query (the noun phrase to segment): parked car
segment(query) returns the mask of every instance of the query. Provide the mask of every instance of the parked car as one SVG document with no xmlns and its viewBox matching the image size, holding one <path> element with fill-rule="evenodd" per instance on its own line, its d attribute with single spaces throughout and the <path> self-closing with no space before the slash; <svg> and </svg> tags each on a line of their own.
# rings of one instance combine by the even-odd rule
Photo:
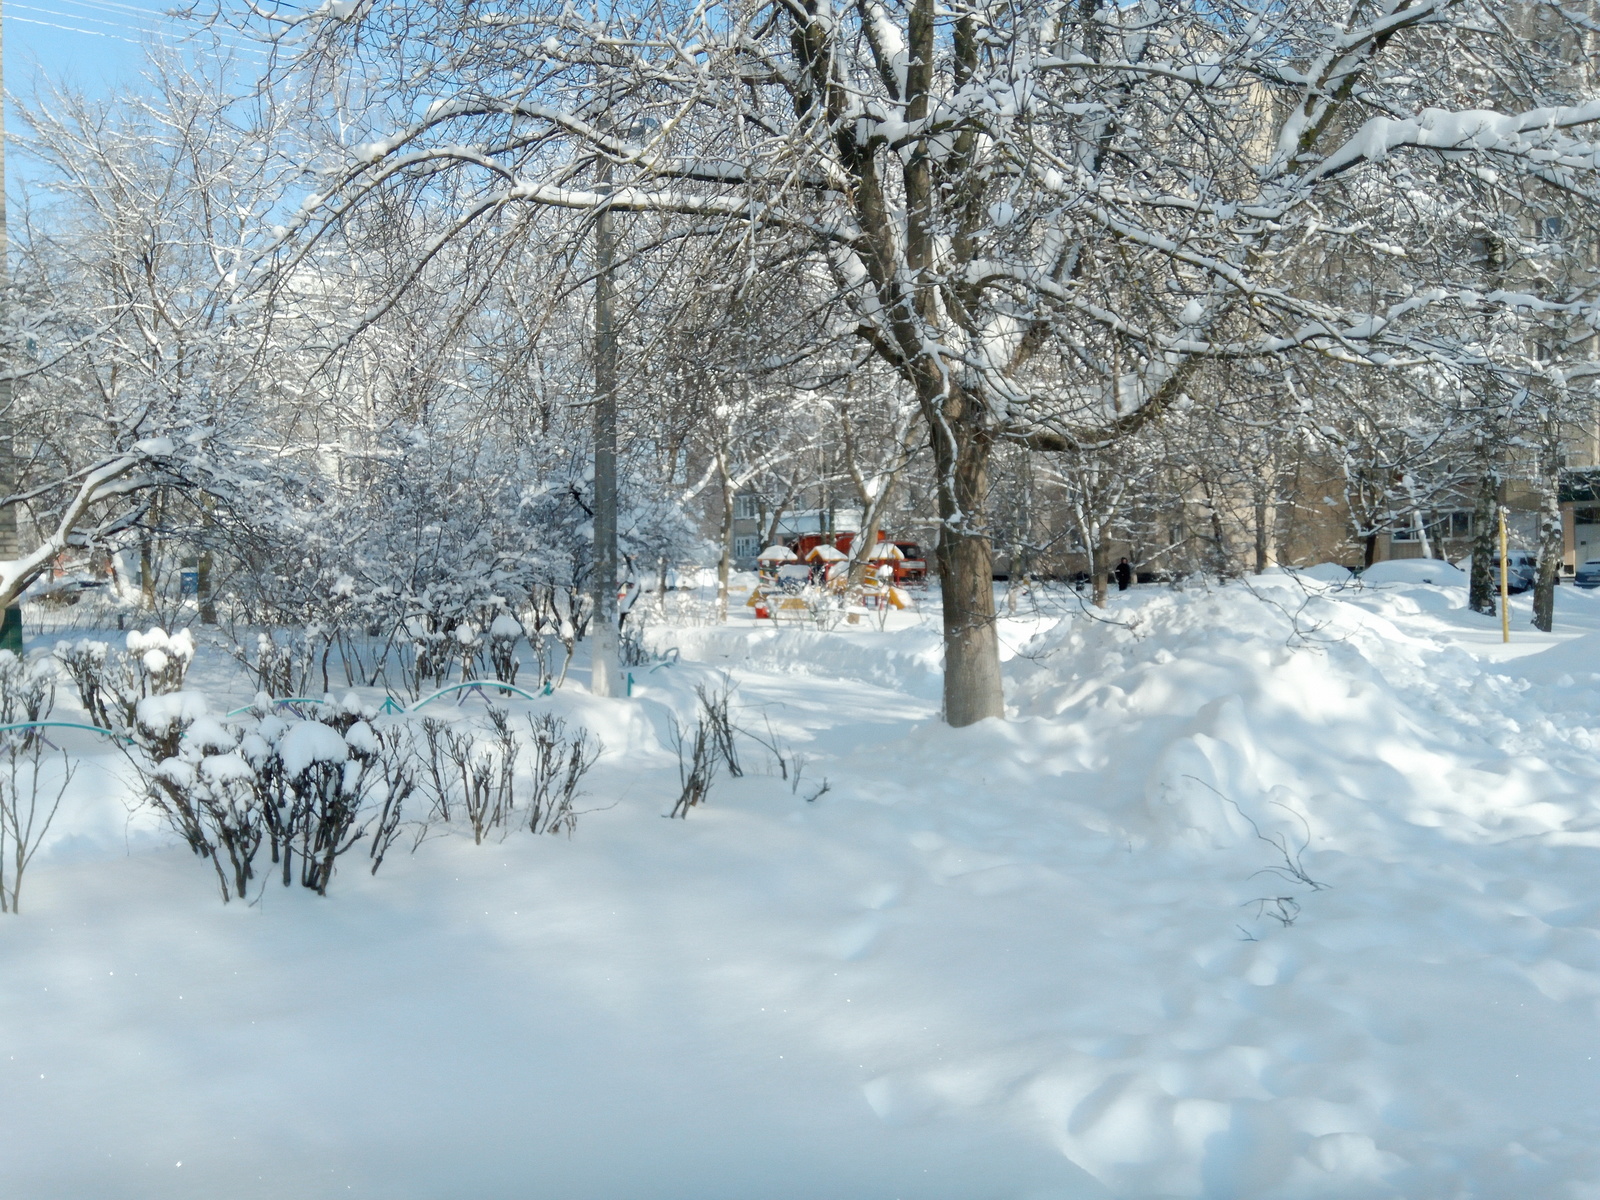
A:
<svg viewBox="0 0 1600 1200">
<path fill-rule="evenodd" d="M 1508 576 L 1507 591 L 1513 594 L 1524 592 L 1534 587 L 1537 581 L 1538 562 L 1533 552 L 1514 550 L 1507 553 Z M 1494 588 L 1499 588 L 1499 561 L 1497 555 L 1492 563 L 1491 572 Z M 1471 575 L 1471 555 L 1454 564 Z"/>
<path fill-rule="evenodd" d="M 1580 588 L 1590 589 L 1600 587 L 1600 559 L 1591 559 L 1579 565 L 1575 573 L 1574 580 L 1575 585 Z"/>
<path fill-rule="evenodd" d="M 84 595 L 98 593 L 108 588 L 110 581 L 89 577 L 72 577 L 39 581 L 25 594 L 29 600 L 47 605 L 70 606 L 77 604 Z"/>
</svg>

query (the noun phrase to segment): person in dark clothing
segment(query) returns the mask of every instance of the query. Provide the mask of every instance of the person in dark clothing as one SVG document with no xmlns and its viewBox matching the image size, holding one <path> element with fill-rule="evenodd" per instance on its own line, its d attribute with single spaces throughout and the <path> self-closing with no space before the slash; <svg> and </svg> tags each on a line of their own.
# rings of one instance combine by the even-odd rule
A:
<svg viewBox="0 0 1600 1200">
<path fill-rule="evenodd" d="M 1126 591 L 1132 582 L 1133 571 L 1128 559 L 1124 556 L 1114 570 L 1114 574 L 1119 591 Z"/>
</svg>

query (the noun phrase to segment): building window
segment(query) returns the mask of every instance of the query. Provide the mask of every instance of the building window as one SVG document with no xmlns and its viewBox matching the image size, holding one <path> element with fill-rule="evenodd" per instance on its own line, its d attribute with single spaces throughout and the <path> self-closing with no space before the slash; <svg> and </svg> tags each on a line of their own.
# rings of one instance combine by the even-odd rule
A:
<svg viewBox="0 0 1600 1200">
<path fill-rule="evenodd" d="M 760 515 L 760 499 L 755 493 L 740 493 L 734 497 L 734 519 L 757 519 Z"/>
<path fill-rule="evenodd" d="M 1430 514 L 1424 518 L 1426 536 L 1432 541 L 1442 541 L 1448 539 L 1468 539 L 1472 537 L 1473 515 L 1470 510 L 1458 510 L 1449 512 Z M 1407 517 L 1404 525 L 1396 528 L 1390 538 L 1398 542 L 1420 541 L 1419 532 L 1414 523 Z"/>
<path fill-rule="evenodd" d="M 758 537 L 749 535 L 742 535 L 734 538 L 733 547 L 733 557 L 742 559 L 755 558 L 760 552 L 760 541 Z"/>
<path fill-rule="evenodd" d="M 1536 236 L 1547 241 L 1556 241 L 1561 238 L 1564 228 L 1563 219 L 1559 216 L 1547 216 L 1536 219 Z"/>
</svg>

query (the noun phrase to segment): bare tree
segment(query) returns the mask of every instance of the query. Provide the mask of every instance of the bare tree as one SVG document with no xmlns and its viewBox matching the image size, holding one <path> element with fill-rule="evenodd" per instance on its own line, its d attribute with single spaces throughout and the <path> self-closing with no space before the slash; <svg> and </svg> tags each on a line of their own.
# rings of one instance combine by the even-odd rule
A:
<svg viewBox="0 0 1600 1200">
<path fill-rule="evenodd" d="M 1003 714 L 985 506 L 992 450 L 1002 439 L 1073 452 L 1104 446 L 1174 408 L 1205 361 L 1312 353 L 1384 368 L 1406 361 L 1452 366 L 1482 360 L 1483 347 L 1460 336 L 1463 315 L 1512 306 L 1513 299 L 1466 285 L 1440 256 L 1419 256 L 1396 294 L 1379 295 L 1355 277 L 1317 278 L 1318 255 L 1377 224 L 1391 244 L 1414 236 L 1395 199 L 1473 191 L 1490 165 L 1502 195 L 1559 177 L 1567 195 L 1589 202 L 1594 158 L 1579 133 L 1600 115 L 1533 58 L 1502 5 L 1484 0 L 1416 0 L 1391 6 L 1326 0 L 1271 7 L 1236 0 L 1055 3 L 763 0 L 695 8 L 644 2 L 597 19 L 550 0 L 490 22 L 467 0 L 421 6 L 364 4 L 251 10 L 293 59 L 299 91 L 330 107 L 358 85 L 365 105 L 339 114 L 353 132 L 344 161 L 307 200 L 284 251 L 290 274 L 323 231 L 382 194 L 408 187 L 439 216 L 431 252 L 510 206 L 676 213 L 681 238 L 727 238 L 758 253 L 782 248 L 831 294 L 837 321 L 899 375 L 921 409 L 934 465 L 946 649 L 945 718 L 956 725 Z M 1501 111 L 1466 110 L 1455 64 L 1470 58 L 1505 91 Z M 619 114 L 656 121 L 647 139 L 619 135 Z"/>
</svg>

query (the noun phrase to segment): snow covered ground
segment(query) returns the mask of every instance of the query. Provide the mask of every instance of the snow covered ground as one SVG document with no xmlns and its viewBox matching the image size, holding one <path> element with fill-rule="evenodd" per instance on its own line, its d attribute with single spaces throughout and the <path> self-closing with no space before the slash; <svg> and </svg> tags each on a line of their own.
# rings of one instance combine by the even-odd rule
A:
<svg viewBox="0 0 1600 1200">
<path fill-rule="evenodd" d="M 0 919 L 0 1191 L 6 1197 L 549 1197 L 564 1200 L 1065 1200 L 1076 1197 L 1600 1198 L 1600 596 L 1560 589 L 1557 635 L 1533 634 L 1518 600 L 1511 647 L 1500 646 L 1498 620 L 1466 614 L 1460 586 L 1347 587 L 1273 574 L 1207 592 L 1138 588 L 1089 615 L 1063 597 L 1003 626 L 1012 719 L 952 732 L 937 721 L 937 621 L 896 615 L 889 629 L 759 630 L 741 608 L 729 626 L 655 630 L 681 661 L 645 675 L 633 700 L 597 701 L 573 686 L 545 702 L 606 741 L 575 838 L 433 839 L 369 877 L 352 862 L 325 899 L 272 885 L 255 905 L 220 904 L 206 868 L 125 804 L 127 766 L 88 740 L 69 804 L 25 884 L 23 916 Z M 797 787 L 751 742 L 744 779 L 723 779 L 685 822 L 662 820 L 677 792 L 667 715 L 692 713 L 694 685 L 728 673 L 746 724 L 805 759 Z M 191 678 L 219 706 L 248 698 L 243 677 L 215 654 Z"/>
</svg>

